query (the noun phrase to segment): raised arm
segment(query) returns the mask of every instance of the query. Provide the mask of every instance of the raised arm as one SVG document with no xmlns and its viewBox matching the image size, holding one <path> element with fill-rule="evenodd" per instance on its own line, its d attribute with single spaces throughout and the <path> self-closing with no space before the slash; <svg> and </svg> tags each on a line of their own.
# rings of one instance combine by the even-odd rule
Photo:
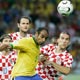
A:
<svg viewBox="0 0 80 80">
<path fill-rule="evenodd" d="M 7 48 L 11 49 L 15 49 L 23 51 L 25 51 L 25 49 L 26 49 L 24 44 L 23 43 L 24 40 L 22 39 L 20 40 L 16 43 L 5 44 L 1 43 L 0 46 L 0 51 L 1 51 Z"/>
<path fill-rule="evenodd" d="M 66 75 L 70 73 L 71 68 L 69 67 L 65 67 L 58 64 L 54 62 L 52 62 L 52 64 L 56 70 L 64 74 L 66 74 Z"/>
</svg>

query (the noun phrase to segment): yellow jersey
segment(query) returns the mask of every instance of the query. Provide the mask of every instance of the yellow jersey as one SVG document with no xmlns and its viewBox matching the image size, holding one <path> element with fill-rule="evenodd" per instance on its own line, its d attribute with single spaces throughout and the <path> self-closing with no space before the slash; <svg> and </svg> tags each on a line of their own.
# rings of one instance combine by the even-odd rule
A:
<svg viewBox="0 0 80 80">
<path fill-rule="evenodd" d="M 40 51 L 40 47 L 35 41 L 33 37 L 29 37 L 31 38 L 24 38 L 19 40 L 17 44 L 11 44 L 13 45 L 13 49 L 18 49 L 19 50 L 18 55 L 18 57 L 16 63 L 13 68 L 12 71 L 12 75 L 11 73 L 12 77 L 21 76 L 32 76 L 36 74 L 35 69 L 38 62 L 38 59 Z"/>
</svg>

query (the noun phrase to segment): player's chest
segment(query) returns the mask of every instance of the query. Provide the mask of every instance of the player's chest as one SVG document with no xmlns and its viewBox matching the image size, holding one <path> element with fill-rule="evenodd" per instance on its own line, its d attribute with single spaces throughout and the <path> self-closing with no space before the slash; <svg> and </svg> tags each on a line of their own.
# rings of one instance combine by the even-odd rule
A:
<svg viewBox="0 0 80 80">
<path fill-rule="evenodd" d="M 57 53 L 56 54 L 55 49 L 51 51 L 47 54 L 49 54 L 49 58 L 55 60 L 59 58 L 60 58 L 61 62 L 62 61 L 66 59 L 66 52 L 65 51 L 63 52 Z"/>
<path fill-rule="evenodd" d="M 6 57 L 5 56 L 1 56 L 0 59 L 0 67 L 7 67 L 5 66 L 9 67 L 7 66 L 13 66 L 16 60 L 16 57 L 12 56 L 14 55 L 10 55 Z"/>
</svg>

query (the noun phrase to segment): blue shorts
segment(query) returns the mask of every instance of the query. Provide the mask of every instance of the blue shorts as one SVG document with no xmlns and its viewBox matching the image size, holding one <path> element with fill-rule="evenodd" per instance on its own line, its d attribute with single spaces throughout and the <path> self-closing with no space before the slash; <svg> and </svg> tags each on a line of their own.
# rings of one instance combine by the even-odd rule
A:
<svg viewBox="0 0 80 80">
<path fill-rule="evenodd" d="M 14 78 L 14 80 L 42 80 L 42 78 L 37 74 L 33 76 L 19 76 Z"/>
</svg>

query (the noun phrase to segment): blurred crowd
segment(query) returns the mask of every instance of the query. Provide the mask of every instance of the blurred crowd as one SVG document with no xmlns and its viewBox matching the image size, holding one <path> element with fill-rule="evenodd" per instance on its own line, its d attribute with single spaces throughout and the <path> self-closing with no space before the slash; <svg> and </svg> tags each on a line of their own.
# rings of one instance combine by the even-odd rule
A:
<svg viewBox="0 0 80 80">
<path fill-rule="evenodd" d="M 48 44 L 53 37 L 54 37 L 54 38 L 58 36 L 59 33 L 63 31 L 67 31 L 71 36 L 71 40 L 70 51 L 74 58 L 75 62 L 79 62 L 80 60 L 80 37 L 79 39 L 80 33 L 80 7 L 79 3 L 80 5 L 80 0 L 72 0 L 72 2 L 74 6 L 74 11 L 68 16 L 62 16 L 58 14 L 57 10 L 57 6 L 60 0 L 0 0 L 0 36 L 4 34 L 5 33 L 11 33 L 17 31 L 18 31 L 17 24 L 17 19 L 21 16 L 27 16 L 31 18 L 32 22 L 31 29 L 30 28 L 30 33 L 34 34 L 35 30 L 39 28 L 40 27 L 44 27 L 48 28 L 49 32 L 49 40 L 47 42 Z M 73 67 L 76 68 L 78 64 L 77 64 Z"/>
</svg>

